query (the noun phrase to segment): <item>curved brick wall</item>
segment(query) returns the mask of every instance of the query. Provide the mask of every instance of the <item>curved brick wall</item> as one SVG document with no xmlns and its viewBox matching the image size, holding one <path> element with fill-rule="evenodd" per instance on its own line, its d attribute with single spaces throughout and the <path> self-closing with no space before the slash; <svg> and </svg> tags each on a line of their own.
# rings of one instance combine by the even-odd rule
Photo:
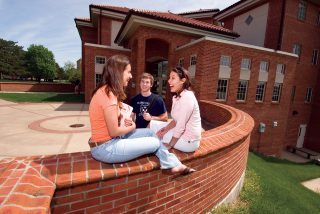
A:
<svg viewBox="0 0 320 214">
<path fill-rule="evenodd" d="M 203 133 L 200 150 L 188 154 L 174 151 L 184 163 L 195 168 L 197 172 L 187 176 L 174 176 L 165 171 L 161 171 L 157 158 L 153 155 L 146 156 L 123 164 L 105 164 L 95 161 L 88 152 L 39 157 L 27 157 L 11 159 L 7 158 L 0 161 L 0 213 L 17 212 L 47 213 L 51 211 L 53 213 L 92 213 L 96 212 L 117 213 L 125 212 L 136 213 L 146 212 L 151 213 L 170 213 L 174 212 L 193 213 L 200 213 L 208 211 L 226 198 L 243 177 L 247 161 L 250 136 L 254 123 L 252 118 L 248 114 L 225 105 L 206 101 L 200 101 L 202 117 L 208 121 L 215 121 L 219 126 Z"/>
<path fill-rule="evenodd" d="M 64 84 L 44 83 L 30 83 L 10 82 L 0 82 L 0 91 L 21 92 L 74 92 L 74 85 L 72 84 Z"/>
</svg>

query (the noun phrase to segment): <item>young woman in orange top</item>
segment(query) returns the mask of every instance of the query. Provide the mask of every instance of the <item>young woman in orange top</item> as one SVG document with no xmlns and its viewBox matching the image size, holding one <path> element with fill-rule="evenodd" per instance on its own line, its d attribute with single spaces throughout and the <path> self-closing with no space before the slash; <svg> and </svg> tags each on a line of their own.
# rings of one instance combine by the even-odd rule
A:
<svg viewBox="0 0 320 214">
<path fill-rule="evenodd" d="M 128 161 L 149 153 L 155 153 L 160 161 L 161 169 L 171 169 L 171 173 L 187 174 L 196 170 L 183 165 L 174 154 L 169 152 L 159 141 L 155 133 L 149 129 L 137 129 L 135 124 L 130 117 L 125 118 L 124 126 L 119 126 L 120 110 L 123 101 L 126 97 L 124 90 L 128 83 L 132 77 L 131 70 L 131 66 L 129 60 L 126 56 L 119 55 L 115 55 L 108 60 L 104 68 L 101 82 L 93 92 L 93 96 L 89 108 L 89 112 L 92 134 L 89 143 L 92 155 L 98 161 L 109 163 L 119 163 Z"/>
</svg>

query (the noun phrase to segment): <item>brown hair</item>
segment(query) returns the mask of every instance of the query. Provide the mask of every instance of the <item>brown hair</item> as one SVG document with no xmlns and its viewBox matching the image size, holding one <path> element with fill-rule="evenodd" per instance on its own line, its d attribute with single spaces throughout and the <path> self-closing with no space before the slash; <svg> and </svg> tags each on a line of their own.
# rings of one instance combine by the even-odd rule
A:
<svg viewBox="0 0 320 214">
<path fill-rule="evenodd" d="M 104 86 L 106 86 L 105 91 L 108 96 L 111 91 L 117 98 L 118 102 L 122 101 L 126 99 L 126 95 L 124 90 L 123 79 L 123 74 L 126 67 L 126 66 L 130 64 L 129 58 L 123 55 L 115 55 L 111 57 L 110 57 L 106 63 L 104 67 L 102 75 L 102 79 L 101 81 L 95 89 L 92 94 L 92 97 L 96 92 L 97 90 Z"/>
<path fill-rule="evenodd" d="M 183 83 L 182 88 L 181 90 L 175 93 L 172 94 L 176 97 L 180 97 L 180 93 L 185 89 L 192 91 L 190 77 L 188 70 L 185 69 L 179 65 L 176 66 L 176 67 L 171 70 L 171 72 L 175 72 L 181 80 L 184 78 L 185 78 L 185 82 Z"/>
<path fill-rule="evenodd" d="M 141 78 L 140 76 L 140 81 L 143 79 L 150 79 L 151 87 L 153 85 L 154 81 L 154 77 L 149 73 L 142 73 Z"/>
</svg>

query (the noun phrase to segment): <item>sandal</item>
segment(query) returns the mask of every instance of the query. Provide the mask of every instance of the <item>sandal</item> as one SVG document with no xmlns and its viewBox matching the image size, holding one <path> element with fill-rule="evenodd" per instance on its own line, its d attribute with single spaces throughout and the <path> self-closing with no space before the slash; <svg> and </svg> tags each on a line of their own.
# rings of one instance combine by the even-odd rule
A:
<svg viewBox="0 0 320 214">
<path fill-rule="evenodd" d="M 187 167 L 180 173 L 180 175 L 184 176 L 192 173 L 196 171 L 196 170 L 189 167 Z"/>
</svg>

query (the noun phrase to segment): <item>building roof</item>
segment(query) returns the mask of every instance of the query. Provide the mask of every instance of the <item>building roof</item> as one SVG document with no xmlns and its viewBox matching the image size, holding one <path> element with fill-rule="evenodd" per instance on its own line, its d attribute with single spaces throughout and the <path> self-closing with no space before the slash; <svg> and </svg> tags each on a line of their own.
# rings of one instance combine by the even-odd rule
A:
<svg viewBox="0 0 320 214">
<path fill-rule="evenodd" d="M 90 7 L 98 8 L 107 10 L 115 12 L 126 13 L 128 13 L 130 9 L 126 7 L 122 7 L 107 5 L 102 5 L 90 4 Z"/>
<path fill-rule="evenodd" d="M 229 16 L 233 15 L 242 11 L 244 11 L 255 6 L 266 2 L 268 0 L 241 0 L 237 2 L 222 10 L 213 15 L 215 19 L 220 20 L 221 18 L 225 18 Z"/>
<path fill-rule="evenodd" d="M 217 9 L 198 9 L 200 10 L 190 11 L 178 13 L 176 14 L 181 15 L 187 15 L 196 14 L 205 13 L 214 12 L 218 12 L 221 10 Z"/>
<path fill-rule="evenodd" d="M 239 36 L 238 34 L 228 29 L 215 25 L 200 21 L 195 19 L 189 18 L 179 15 L 168 12 L 164 12 L 145 10 L 135 9 L 131 9 L 127 17 L 128 18 L 132 15 L 138 15 L 143 16 L 145 17 L 159 20 L 178 24 L 195 28 L 221 33 L 226 34 L 237 37 Z"/>
<path fill-rule="evenodd" d="M 91 22 L 91 19 L 86 17 L 87 18 L 84 18 L 80 17 L 82 18 L 78 17 L 74 19 L 78 21 Z"/>
</svg>

